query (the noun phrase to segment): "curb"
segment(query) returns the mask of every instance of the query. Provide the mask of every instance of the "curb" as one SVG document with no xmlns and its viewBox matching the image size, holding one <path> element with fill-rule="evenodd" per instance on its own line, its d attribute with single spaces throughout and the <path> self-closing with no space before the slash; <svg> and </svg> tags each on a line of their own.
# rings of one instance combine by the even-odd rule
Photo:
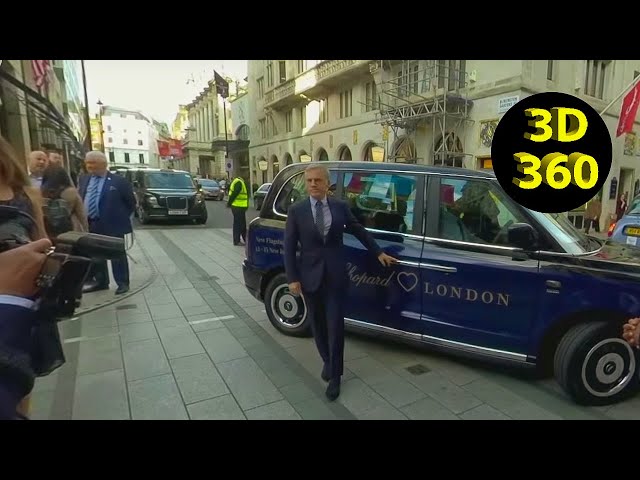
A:
<svg viewBox="0 0 640 480">
<path fill-rule="evenodd" d="M 141 245 L 140 248 L 147 262 L 148 266 L 151 271 L 149 276 L 141 285 L 121 296 L 116 296 L 112 299 L 83 309 L 81 308 L 74 313 L 74 317 L 78 317 L 119 302 L 128 298 L 138 293 L 146 288 L 156 280 L 158 276 L 158 272 L 147 253 Z"/>
</svg>

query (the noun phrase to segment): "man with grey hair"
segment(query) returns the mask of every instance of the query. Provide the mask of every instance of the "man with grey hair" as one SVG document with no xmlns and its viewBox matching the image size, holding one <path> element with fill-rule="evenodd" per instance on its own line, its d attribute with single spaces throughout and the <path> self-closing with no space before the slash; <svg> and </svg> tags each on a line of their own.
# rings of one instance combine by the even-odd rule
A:
<svg viewBox="0 0 640 480">
<path fill-rule="evenodd" d="M 85 164 L 88 174 L 80 177 L 78 189 L 86 207 L 90 232 L 110 236 L 122 238 L 132 232 L 131 217 L 135 209 L 136 202 L 131 184 L 123 177 L 109 172 L 107 159 L 103 152 L 97 151 L 90 151 L 85 158 Z M 85 287 L 84 292 L 90 292 L 109 289 L 109 275 L 106 261 L 95 262 L 89 283 Z M 113 276 L 118 286 L 115 295 L 124 294 L 129 290 L 129 269 L 126 255 L 119 259 L 111 260 Z"/>
<path fill-rule="evenodd" d="M 346 260 L 343 245 L 344 232 L 352 234 L 386 267 L 398 261 L 382 250 L 373 237 L 357 220 L 345 201 L 327 195 L 331 184 L 328 168 L 320 164 L 311 164 L 304 172 L 306 190 L 311 198 L 294 203 L 287 211 L 284 246 L 285 269 L 291 294 L 304 296 L 312 330 L 318 351 L 323 362 L 322 379 L 328 382 L 326 397 L 333 401 L 339 396 L 341 379 L 343 372 L 344 330 L 344 310 L 345 292 L 348 286 Z M 301 257 L 297 258 L 298 243 Z"/>
<path fill-rule="evenodd" d="M 29 155 L 29 166 L 28 171 L 33 187 L 40 188 L 42 184 L 42 180 L 45 169 L 49 166 L 49 159 L 46 153 L 42 151 L 32 151 Z"/>
</svg>

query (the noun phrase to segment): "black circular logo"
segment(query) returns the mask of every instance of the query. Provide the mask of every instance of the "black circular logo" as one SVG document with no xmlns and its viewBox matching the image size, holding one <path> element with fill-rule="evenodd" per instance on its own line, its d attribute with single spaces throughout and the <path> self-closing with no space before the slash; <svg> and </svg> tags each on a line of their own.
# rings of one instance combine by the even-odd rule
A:
<svg viewBox="0 0 640 480">
<path fill-rule="evenodd" d="M 498 123 L 493 139 L 491 148 L 493 168 L 498 181 L 509 196 L 524 207 L 544 213 L 556 213 L 569 211 L 584 205 L 598 193 L 608 177 L 612 163 L 612 143 L 608 128 L 598 113 L 584 101 L 572 95 L 554 92 L 536 94 L 525 98 L 509 109 Z"/>
</svg>

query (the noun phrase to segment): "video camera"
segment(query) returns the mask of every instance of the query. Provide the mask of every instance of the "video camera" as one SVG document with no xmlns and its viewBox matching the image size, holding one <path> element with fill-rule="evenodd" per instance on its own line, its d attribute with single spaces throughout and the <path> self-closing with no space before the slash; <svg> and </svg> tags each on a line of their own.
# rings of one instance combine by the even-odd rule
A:
<svg viewBox="0 0 640 480">
<path fill-rule="evenodd" d="M 40 289 L 36 301 L 44 318 L 50 318 L 59 321 L 72 317 L 75 311 L 80 305 L 83 285 L 94 261 L 116 259 L 126 255 L 124 239 L 97 234 L 71 231 L 57 236 L 53 242 L 53 246 L 47 254 L 47 258 L 40 274 L 37 279 L 37 285 Z M 7 206 L 0 206 L 0 252 L 15 248 L 30 242 L 30 233 L 36 225 L 35 220 L 28 214 L 15 207 Z"/>
</svg>

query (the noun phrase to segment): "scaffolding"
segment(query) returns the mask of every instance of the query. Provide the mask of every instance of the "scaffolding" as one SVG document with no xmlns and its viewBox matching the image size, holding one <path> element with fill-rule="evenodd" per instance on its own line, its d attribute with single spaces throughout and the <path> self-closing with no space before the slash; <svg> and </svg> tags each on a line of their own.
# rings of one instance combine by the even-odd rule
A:
<svg viewBox="0 0 640 480">
<path fill-rule="evenodd" d="M 464 60 L 440 60 L 436 61 L 414 60 L 393 61 L 389 60 L 379 60 L 371 65 L 371 71 L 378 80 L 371 91 L 367 91 L 365 104 L 367 109 L 376 111 L 376 122 L 385 128 L 393 131 L 393 148 L 388 157 L 390 161 L 403 161 L 416 164 L 419 159 L 416 153 L 416 133 L 419 126 L 431 124 L 432 138 L 431 163 L 435 165 L 454 166 L 463 167 L 464 158 L 472 155 L 464 152 L 463 141 L 466 127 L 474 122 L 469 118 L 469 111 L 473 103 L 467 98 L 466 91 L 468 79 Z M 401 137 L 408 138 L 411 142 L 404 142 L 403 149 L 398 141 Z M 404 131 L 404 135 L 399 134 L 400 129 Z"/>
</svg>

